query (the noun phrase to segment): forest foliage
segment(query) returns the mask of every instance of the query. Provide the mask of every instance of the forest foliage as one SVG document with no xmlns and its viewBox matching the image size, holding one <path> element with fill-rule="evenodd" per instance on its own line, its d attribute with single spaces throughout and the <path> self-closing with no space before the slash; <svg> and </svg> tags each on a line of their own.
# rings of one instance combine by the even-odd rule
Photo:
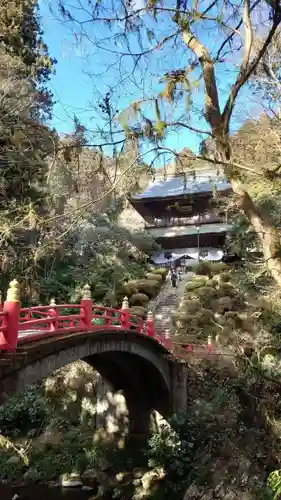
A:
<svg viewBox="0 0 281 500">
<path fill-rule="evenodd" d="M 11 2 L 6 0 L 1 8 L 0 24 L 1 34 L 0 59 L 1 63 L 0 88 L 0 127 L 1 131 L 0 150 L 1 177 L 0 184 L 0 287 L 4 292 L 10 279 L 16 278 L 21 282 L 24 301 L 45 302 L 54 297 L 60 300 L 77 298 L 85 281 L 90 282 L 96 299 L 101 300 L 114 290 L 126 279 L 138 277 L 144 273 L 147 251 L 153 249 L 154 243 L 151 239 L 136 237 L 138 244 L 136 248 L 133 232 L 118 223 L 127 201 L 127 196 L 139 189 L 138 180 L 147 181 L 147 167 L 136 160 L 138 152 L 134 142 L 129 140 L 112 158 L 104 153 L 102 149 L 89 147 L 84 128 L 74 116 L 74 133 L 61 138 L 47 125 L 52 113 L 53 96 L 48 89 L 48 82 L 55 70 L 56 61 L 49 56 L 40 26 L 38 4 L 33 0 L 29 0 L 23 4 L 18 0 Z M 109 97 L 105 96 L 103 100 L 108 106 Z M 126 168 L 132 166 L 126 174 Z"/>
</svg>

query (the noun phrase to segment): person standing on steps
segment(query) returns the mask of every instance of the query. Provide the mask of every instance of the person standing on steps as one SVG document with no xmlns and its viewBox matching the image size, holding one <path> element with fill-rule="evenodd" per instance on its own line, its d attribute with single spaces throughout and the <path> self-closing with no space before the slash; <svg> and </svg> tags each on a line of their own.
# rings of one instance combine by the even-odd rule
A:
<svg viewBox="0 0 281 500">
<path fill-rule="evenodd" d="M 172 287 L 175 288 L 176 288 L 177 284 L 177 275 L 175 270 L 173 268 L 171 271 L 171 277 Z"/>
<path fill-rule="evenodd" d="M 177 268 L 177 272 L 178 280 L 181 281 L 182 281 L 182 268 L 180 267 Z"/>
</svg>

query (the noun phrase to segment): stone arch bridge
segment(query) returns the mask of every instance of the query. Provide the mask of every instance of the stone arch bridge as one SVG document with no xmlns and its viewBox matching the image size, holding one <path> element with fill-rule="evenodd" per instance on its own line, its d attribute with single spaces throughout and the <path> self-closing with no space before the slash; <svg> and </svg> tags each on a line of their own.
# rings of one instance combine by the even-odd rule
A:
<svg viewBox="0 0 281 500">
<path fill-rule="evenodd" d="M 127 403 L 131 433 L 145 435 L 150 418 L 151 411 L 156 410 L 166 417 L 174 412 L 186 410 L 187 380 L 184 361 L 175 356 L 175 349 L 169 335 L 163 336 L 155 327 L 152 315 L 149 313 L 146 322 L 128 312 L 128 301 L 125 297 L 120 310 L 94 304 L 91 299 L 89 286 L 85 286 L 81 304 L 66 304 L 56 305 L 54 301 L 48 306 L 39 306 L 28 308 L 21 308 L 19 297 L 19 283 L 12 281 L 7 294 L 7 299 L 0 311 L 0 404 L 13 394 L 42 379 L 56 370 L 76 360 L 84 360 L 96 369 L 105 380 L 112 386 L 114 391 L 122 390 Z M 193 345 L 180 346 L 187 354 L 193 350 Z M 200 347 L 207 353 L 212 351 L 212 346 L 209 338 L 208 346 Z"/>
</svg>

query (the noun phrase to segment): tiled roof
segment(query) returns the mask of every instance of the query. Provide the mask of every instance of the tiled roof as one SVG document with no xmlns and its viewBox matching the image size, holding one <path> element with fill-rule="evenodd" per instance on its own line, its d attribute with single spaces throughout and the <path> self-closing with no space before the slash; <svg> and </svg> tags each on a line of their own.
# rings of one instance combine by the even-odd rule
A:
<svg viewBox="0 0 281 500">
<path fill-rule="evenodd" d="M 220 191 L 231 189 L 231 185 L 222 177 L 214 176 L 214 172 L 210 171 L 196 172 L 196 177 L 192 174 L 186 176 L 182 175 L 175 177 L 168 178 L 167 180 L 161 179 L 157 179 L 149 185 L 143 193 L 135 195 L 131 198 L 134 200 L 138 200 L 150 198 L 171 197 L 187 194 L 210 192 L 212 192 L 214 188 Z"/>
</svg>

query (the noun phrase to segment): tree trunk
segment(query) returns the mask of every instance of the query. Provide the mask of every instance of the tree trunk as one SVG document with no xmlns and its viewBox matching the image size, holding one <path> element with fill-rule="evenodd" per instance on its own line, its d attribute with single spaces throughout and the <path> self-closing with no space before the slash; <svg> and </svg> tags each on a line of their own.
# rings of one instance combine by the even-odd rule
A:
<svg viewBox="0 0 281 500">
<path fill-rule="evenodd" d="M 231 184 L 232 188 L 238 199 L 238 204 L 240 208 L 244 213 L 248 219 L 259 240 L 265 261 L 266 264 L 272 276 L 278 285 L 281 287 L 281 264 L 280 241 L 281 236 L 271 223 L 264 218 L 250 196 L 244 185 L 238 180 L 232 177 L 232 172 L 230 154 L 231 149 L 228 144 L 224 152 L 222 145 L 223 141 L 217 140 L 217 147 L 220 158 L 226 163 L 225 171 Z"/>
<path fill-rule="evenodd" d="M 234 178 L 231 163 L 231 151 L 229 139 L 229 124 L 237 96 L 243 86 L 257 67 L 269 45 L 280 23 L 280 8 L 276 5 L 273 15 L 272 25 L 260 50 L 250 63 L 251 50 L 253 39 L 253 31 L 251 23 L 249 6 L 248 2 L 244 2 L 243 22 L 245 34 L 244 58 L 242 60 L 235 83 L 232 87 L 223 111 L 221 113 L 214 60 L 206 46 L 191 30 L 189 25 L 180 26 L 182 30 L 182 38 L 184 43 L 195 55 L 201 66 L 205 89 L 205 102 L 204 109 L 205 118 L 211 128 L 218 155 L 225 165 L 224 171 L 231 183 L 234 192 L 238 197 L 240 207 L 249 220 L 260 241 L 266 263 L 275 281 L 281 286 L 281 260 L 279 256 L 280 242 L 280 236 L 273 226 L 263 218 L 247 191 L 239 181 Z"/>
<path fill-rule="evenodd" d="M 233 179 L 230 179 L 231 184 L 234 192 L 238 197 L 240 207 L 248 219 L 260 242 L 266 264 L 272 276 L 277 283 L 277 284 L 281 286 L 281 260 L 279 250 L 280 252 L 280 236 L 272 224 L 264 220 L 258 209 L 255 205 L 249 194 L 240 182 Z"/>
</svg>

